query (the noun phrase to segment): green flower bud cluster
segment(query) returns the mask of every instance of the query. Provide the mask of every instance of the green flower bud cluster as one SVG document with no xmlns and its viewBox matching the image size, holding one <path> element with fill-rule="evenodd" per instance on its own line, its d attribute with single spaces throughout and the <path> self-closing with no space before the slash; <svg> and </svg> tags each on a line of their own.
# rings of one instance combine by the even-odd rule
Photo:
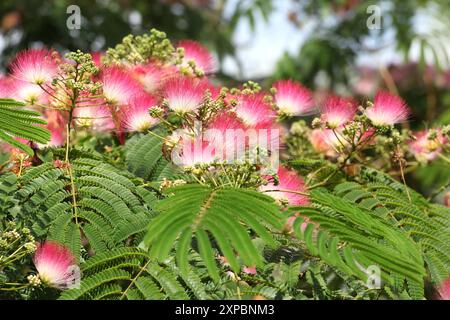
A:
<svg viewBox="0 0 450 320">
<path fill-rule="evenodd" d="M 445 137 L 446 136 L 450 137 L 450 125 L 447 125 L 443 127 L 442 129 L 442 133 Z"/>
<path fill-rule="evenodd" d="M 65 59 L 73 61 L 68 63 L 59 60 L 59 73 L 52 81 L 52 91 L 49 93 L 52 98 L 51 103 L 53 107 L 66 110 L 70 110 L 74 108 L 81 93 L 96 94 L 100 91 L 102 84 L 93 80 L 93 76 L 99 72 L 99 68 L 94 63 L 90 54 L 81 52 L 80 49 L 74 52 L 70 52 L 65 55 Z"/>
<path fill-rule="evenodd" d="M 123 38 L 122 42 L 115 47 L 107 50 L 106 57 L 103 58 L 103 62 L 107 64 L 116 63 L 125 63 L 134 64 L 143 63 L 152 59 L 167 63 L 181 64 L 183 56 L 183 50 L 175 50 L 175 49 L 165 33 L 152 28 L 149 33 L 137 36 L 133 35 L 128 35 Z"/>
<path fill-rule="evenodd" d="M 188 61 L 187 62 L 187 66 L 182 66 L 180 69 L 181 73 L 188 75 L 199 77 L 203 77 L 205 75 L 204 71 L 200 68 L 198 68 L 195 62 L 196 61 L 190 60 Z M 179 52 L 178 53 L 182 52 L 182 55 L 184 55 L 184 49 L 182 48 L 177 49 L 182 51 L 177 51 Z"/>
<path fill-rule="evenodd" d="M 320 128 L 322 125 L 322 120 L 318 117 L 314 118 L 312 121 L 312 125 L 311 123 L 312 128 Z"/>
<path fill-rule="evenodd" d="M 27 278 L 28 282 L 34 287 L 37 287 L 42 283 L 38 275 L 29 275 Z"/>
<path fill-rule="evenodd" d="M 67 89 L 75 89 L 79 91 L 85 91 L 93 94 L 97 93 L 101 86 L 101 82 L 94 82 L 91 77 L 99 72 L 99 68 L 95 64 L 92 59 L 92 56 L 88 53 L 84 53 L 79 50 L 75 52 L 71 52 L 65 55 L 66 58 L 75 62 L 74 64 L 70 63 L 61 64 L 61 68 L 65 75 L 63 82 Z M 53 84 L 56 87 L 58 79 L 54 79 Z"/>
<path fill-rule="evenodd" d="M 5 268 L 13 262 L 18 260 L 34 252 L 36 249 L 35 239 L 30 230 L 26 228 L 19 229 L 14 222 L 7 222 L 4 230 L 0 231 L 0 269 Z"/>
<path fill-rule="evenodd" d="M 199 164 L 184 168 L 184 172 L 193 176 L 197 182 L 214 187 L 225 186 L 230 186 L 238 188 L 257 188 L 264 184 L 265 180 L 261 176 L 261 166 L 249 160 L 245 160 L 243 161 L 237 161 L 233 163 L 229 163 L 217 161 L 209 164 Z"/>
<path fill-rule="evenodd" d="M 252 94 L 257 93 L 261 91 L 261 87 L 258 83 L 251 81 L 249 81 L 243 84 L 243 86 L 244 89 L 242 91 L 243 94 Z"/>
<path fill-rule="evenodd" d="M 164 114 L 164 109 L 162 107 L 156 106 L 154 106 L 149 109 L 149 113 L 152 118 L 156 118 L 157 119 L 161 118 Z"/>
</svg>

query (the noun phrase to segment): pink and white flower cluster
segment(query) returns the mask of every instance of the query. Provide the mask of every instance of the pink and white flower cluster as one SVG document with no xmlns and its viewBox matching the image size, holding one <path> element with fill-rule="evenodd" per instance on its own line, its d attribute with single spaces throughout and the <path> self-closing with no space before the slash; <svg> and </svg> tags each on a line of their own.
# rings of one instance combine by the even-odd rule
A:
<svg viewBox="0 0 450 320">
<path fill-rule="evenodd" d="M 40 109 L 48 122 L 47 127 L 53 134 L 48 146 L 61 146 L 66 143 L 68 122 L 73 120 L 72 127 L 85 128 L 98 132 L 116 132 L 121 143 L 129 132 L 146 132 L 161 123 L 169 124 L 172 135 L 167 138 L 172 148 L 172 160 L 183 167 L 207 166 L 219 160 L 226 163 L 265 158 L 268 169 L 278 172 L 280 183 L 275 185 L 270 184 L 262 188 L 280 201 L 286 201 L 292 204 L 307 204 L 307 199 L 300 194 L 305 190 L 304 181 L 293 172 L 278 165 L 279 152 L 282 147 L 281 139 L 285 133 L 280 121 L 287 117 L 309 116 L 319 111 L 321 127 L 311 131 L 309 137 L 311 144 L 316 151 L 330 157 L 338 157 L 340 148 L 347 148 L 350 144 L 371 143 L 376 130 L 407 121 L 410 114 L 409 108 L 401 98 L 384 91 L 377 92 L 373 103 L 362 109 L 354 99 L 331 94 L 319 102 L 310 90 L 298 82 L 290 80 L 275 81 L 270 91 L 250 90 L 246 87 L 230 90 L 215 86 L 207 76 L 215 71 L 214 58 L 204 46 L 192 41 L 180 41 L 177 47 L 183 49 L 184 55 L 181 64 L 173 64 L 152 60 L 138 64 L 122 64 L 106 65 L 102 63 L 101 53 L 93 53 L 93 59 L 100 72 L 91 78 L 101 83 L 101 95 L 94 95 L 89 92 L 81 92 L 75 104 L 75 109 L 70 120 L 66 109 L 60 106 L 67 102 L 52 89 L 52 80 L 59 75 L 63 58 L 48 49 L 32 49 L 19 53 L 10 65 L 11 74 L 0 78 L 0 97 L 13 98 L 26 103 L 29 108 Z M 428 139 L 426 133 L 418 132 L 416 140 L 410 143 L 412 153 L 418 158 L 429 161 L 437 157 L 446 139 L 439 133 L 436 139 Z M 349 126 L 362 117 L 366 124 L 349 140 L 345 133 Z M 176 122 L 168 123 L 169 116 L 174 116 Z M 195 72 L 186 72 L 195 63 Z M 291 188 L 301 193 L 288 193 Z M 271 192 L 266 188 L 274 188 Z"/>
<path fill-rule="evenodd" d="M 206 89 L 209 84 L 206 78 L 199 80 L 192 77 L 185 77 L 179 68 L 173 65 L 163 64 L 157 61 L 151 61 L 137 65 L 121 65 L 107 66 L 102 64 L 101 59 L 102 53 L 92 53 L 93 60 L 100 69 L 100 73 L 95 80 L 101 82 L 102 88 L 102 96 L 94 97 L 86 92 L 82 92 L 77 102 L 73 117 L 73 126 L 88 127 L 96 131 L 137 132 L 143 132 L 157 124 L 158 120 L 150 116 L 149 109 L 158 105 L 166 98 L 169 103 L 169 108 L 181 113 L 192 111 L 199 107 Z M 5 76 L 0 76 L 0 98 L 11 98 L 26 103 L 30 109 L 42 111 L 48 123 L 47 128 L 52 132 L 52 139 L 49 146 L 63 146 L 66 140 L 66 128 L 68 120 L 68 113 L 64 108 L 64 104 L 70 102 L 52 86 L 52 80 L 62 72 L 60 65 L 66 62 L 54 51 L 47 49 L 31 49 L 20 52 L 12 62 L 10 66 L 11 73 Z M 181 67 L 188 66 L 190 62 L 194 62 L 197 69 L 205 73 L 209 73 L 215 70 L 213 57 L 205 47 L 193 41 L 180 41 L 179 46 L 184 49 L 184 57 Z"/>
<path fill-rule="evenodd" d="M 406 121 L 411 113 L 405 102 L 399 97 L 384 91 L 378 91 L 375 96 L 374 102 L 369 104 L 365 109 L 358 107 L 358 102 L 350 98 L 334 95 L 330 95 L 325 99 L 320 108 L 321 113 L 320 118 L 321 128 L 312 130 L 309 138 L 312 146 L 318 152 L 324 154 L 329 157 L 334 157 L 338 156 L 340 150 L 348 148 L 352 145 L 371 144 L 378 128 L 386 128 Z M 369 122 L 356 128 L 352 128 L 356 133 L 352 135 L 348 135 L 348 130 L 353 125 L 355 120 L 362 116 Z"/>
<path fill-rule="evenodd" d="M 37 270 L 40 281 L 46 285 L 60 289 L 64 289 L 76 285 L 80 278 L 79 268 L 76 263 L 76 259 L 67 247 L 53 241 L 48 241 L 38 244 L 33 261 Z"/>
<path fill-rule="evenodd" d="M 418 132 L 414 134 L 414 139 L 409 142 L 410 151 L 418 161 L 427 162 L 431 161 L 437 158 L 442 151 L 444 146 L 449 140 L 446 136 L 443 135 L 441 130 L 432 133 L 428 130 L 424 130 Z"/>
</svg>

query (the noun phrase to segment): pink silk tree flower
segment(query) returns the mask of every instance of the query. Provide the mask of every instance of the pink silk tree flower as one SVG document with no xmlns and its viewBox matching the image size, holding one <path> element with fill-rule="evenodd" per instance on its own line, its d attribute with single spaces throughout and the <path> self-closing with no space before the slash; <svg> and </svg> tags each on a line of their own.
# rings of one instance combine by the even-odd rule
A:
<svg viewBox="0 0 450 320">
<path fill-rule="evenodd" d="M 439 288 L 438 292 L 441 300 L 450 300 L 450 278 L 447 278 L 441 285 Z"/>
<path fill-rule="evenodd" d="M 184 48 L 184 56 L 182 66 L 188 68 L 190 60 L 194 62 L 197 69 L 201 71 L 205 74 L 209 74 L 215 71 L 214 59 L 212 55 L 208 50 L 208 49 L 199 43 L 195 41 L 189 40 L 182 40 L 178 42 L 178 48 Z"/>
<path fill-rule="evenodd" d="M 273 124 L 269 124 L 265 126 L 260 126 L 253 128 L 245 126 L 243 122 L 233 113 L 222 112 L 212 120 L 204 134 L 205 139 L 213 144 L 218 158 L 228 163 L 232 163 L 236 161 L 242 161 L 249 157 L 249 152 L 254 153 L 258 147 L 261 150 L 269 151 L 268 155 L 259 157 L 259 161 L 270 161 L 273 159 L 269 155 L 277 156 L 280 148 L 280 133 L 283 128 Z"/>
<path fill-rule="evenodd" d="M 145 91 L 149 93 L 154 93 L 161 89 L 163 85 L 165 80 L 169 78 L 173 74 L 174 74 L 178 71 L 174 68 L 170 67 L 151 62 L 147 63 L 148 64 L 134 66 L 131 70 L 134 78 L 138 80 L 144 88 Z"/>
<path fill-rule="evenodd" d="M 436 137 L 433 139 L 429 139 L 430 132 L 425 130 L 424 131 L 420 131 L 414 134 L 416 139 L 409 142 L 410 151 L 418 161 L 431 161 L 437 158 L 442 151 L 442 146 L 447 142 L 447 138 L 440 132 L 436 132 Z"/>
<path fill-rule="evenodd" d="M 215 161 L 216 157 L 216 151 L 214 145 L 200 137 L 193 138 L 185 137 L 179 143 L 172 152 L 172 161 L 177 165 L 184 167 L 192 167 L 196 165 L 206 165 L 211 163 Z"/>
<path fill-rule="evenodd" d="M 216 116 L 211 122 L 208 126 L 208 128 L 219 130 L 219 131 L 225 133 L 227 129 L 228 130 L 236 130 L 240 129 L 244 130 L 245 126 L 240 119 L 237 118 L 234 114 L 226 112 L 221 112 L 216 115 Z"/>
<path fill-rule="evenodd" d="M 13 79 L 12 79 L 9 77 L 1 77 L 0 75 L 0 98 L 12 98 L 14 93 L 13 83 Z"/>
<path fill-rule="evenodd" d="M 36 103 L 45 104 L 49 102 L 48 96 L 38 85 L 20 80 L 15 79 L 12 82 L 12 89 L 10 97 L 22 102 L 28 103 L 28 104 L 32 105 Z"/>
<path fill-rule="evenodd" d="M 214 84 L 208 81 L 207 80 L 206 85 L 207 89 L 211 95 L 211 99 L 213 100 L 217 100 L 219 97 L 220 96 L 222 87 L 214 85 Z"/>
<path fill-rule="evenodd" d="M 60 111 L 49 109 L 45 111 L 45 116 L 47 123 L 46 128 L 50 131 L 51 135 L 51 139 L 47 145 L 47 146 L 52 147 L 59 147 L 64 146 L 66 142 L 67 132 L 66 133 L 67 128 L 66 125 L 67 125 L 66 121 Z"/>
<path fill-rule="evenodd" d="M 294 232 L 294 226 L 296 222 L 299 218 L 303 220 L 303 221 L 300 226 L 300 230 L 303 232 L 305 231 L 308 225 L 312 223 L 309 218 L 301 215 L 301 213 L 297 213 L 299 212 L 296 213 L 288 218 L 284 226 L 284 229 L 289 232 Z"/>
<path fill-rule="evenodd" d="M 128 73 L 124 70 L 119 67 L 116 66 L 103 69 L 101 75 L 100 80 L 103 86 L 103 94 L 108 104 L 119 106 L 127 104 L 130 99 L 134 96 L 140 94 L 143 90 L 138 81 L 137 81 Z"/>
<path fill-rule="evenodd" d="M 388 92 L 382 91 L 378 91 L 375 97 L 373 106 L 368 107 L 365 111 L 365 114 L 369 120 L 370 119 L 375 126 L 387 126 L 392 125 L 403 122 L 407 120 L 410 114 L 410 110 L 403 99 Z"/>
<path fill-rule="evenodd" d="M 123 108 L 121 120 L 123 129 L 129 132 L 144 132 L 150 128 L 158 122 L 158 120 L 150 116 L 149 109 L 157 105 L 157 98 L 149 94 L 141 94 L 130 99 L 128 106 Z"/>
<path fill-rule="evenodd" d="M 264 96 L 261 94 L 251 94 L 247 95 L 243 95 L 239 97 L 235 110 L 237 115 L 246 125 L 250 127 L 265 126 L 274 122 L 276 115 L 275 111 L 263 100 Z"/>
<path fill-rule="evenodd" d="M 279 113 L 289 116 L 303 116 L 312 114 L 315 110 L 314 102 L 312 94 L 310 90 L 303 86 L 298 82 L 290 80 L 281 80 L 276 82 L 273 86 L 276 90 L 275 101 L 279 109 Z"/>
<path fill-rule="evenodd" d="M 165 84 L 163 89 L 165 98 L 169 108 L 177 113 L 183 114 L 196 111 L 203 102 L 205 91 L 207 88 L 207 83 L 198 79 L 185 76 L 170 78 Z"/>
<path fill-rule="evenodd" d="M 280 166 L 277 173 L 279 182 L 276 186 L 273 181 L 266 185 L 261 187 L 260 190 L 281 202 L 286 202 L 290 205 L 305 205 L 309 204 L 309 200 L 307 196 L 299 193 L 306 193 L 307 189 L 303 178 L 299 176 L 296 172 L 288 169 L 284 167 Z"/>
<path fill-rule="evenodd" d="M 330 139 L 329 134 L 332 133 L 330 129 L 315 129 L 313 130 L 312 130 L 309 136 L 309 140 L 311 144 L 316 152 L 324 154 L 329 157 L 336 157 L 337 155 L 336 151 L 334 147 L 330 145 Z"/>
<path fill-rule="evenodd" d="M 105 56 L 105 54 L 106 53 L 97 51 L 98 52 L 92 52 L 90 53 L 92 58 L 92 60 L 97 67 L 101 67 L 103 65 L 102 60 L 103 56 Z"/>
<path fill-rule="evenodd" d="M 248 266 L 243 268 L 243 273 L 250 275 L 256 275 L 257 273 L 256 266 L 252 266 L 248 267 Z"/>
<path fill-rule="evenodd" d="M 56 74 L 58 69 L 57 65 L 52 56 L 52 51 L 45 49 L 29 49 L 18 53 L 11 65 L 12 76 L 15 78 L 32 84 L 41 85 L 45 83 L 51 82 L 53 78 Z"/>
<path fill-rule="evenodd" d="M 346 148 L 350 145 L 348 141 L 344 139 L 344 137 L 341 131 L 341 130 L 324 129 L 323 132 L 323 136 L 324 140 L 328 145 L 330 148 L 336 152 L 341 149 Z"/>
<path fill-rule="evenodd" d="M 323 122 L 327 124 L 328 127 L 334 129 L 342 126 L 353 119 L 356 113 L 357 109 L 357 104 L 354 100 L 333 95 L 331 95 L 326 99 L 321 111 L 322 115 L 321 116 Z"/>
<path fill-rule="evenodd" d="M 65 145 L 66 140 L 66 136 L 65 132 L 61 130 L 54 127 L 46 127 L 50 130 L 51 134 L 51 139 L 48 144 L 48 146 L 53 147 L 60 147 Z"/>
<path fill-rule="evenodd" d="M 94 106 L 84 106 L 81 104 L 73 111 L 74 121 L 75 125 L 79 127 L 91 128 L 95 131 L 102 132 L 114 130 L 115 128 L 114 122 L 112 118 L 111 111 L 108 107 L 104 105 Z"/>
<path fill-rule="evenodd" d="M 72 268 L 76 266 L 76 259 L 67 247 L 53 241 L 46 241 L 43 243 L 38 243 L 36 251 L 33 260 L 40 279 L 45 284 L 49 286 L 61 289 L 67 288 L 71 283 L 73 276 Z"/>
<path fill-rule="evenodd" d="M 444 198 L 443 202 L 445 206 L 450 207 L 450 192 L 447 192 L 444 197 Z"/>
<path fill-rule="evenodd" d="M 232 161 L 240 159 L 245 155 L 246 143 L 245 135 L 246 133 L 246 128 L 242 121 L 235 116 L 234 114 L 225 112 L 220 112 L 209 125 L 204 135 L 204 138 L 209 141 L 215 146 L 216 154 L 218 156 L 223 160 Z"/>
</svg>

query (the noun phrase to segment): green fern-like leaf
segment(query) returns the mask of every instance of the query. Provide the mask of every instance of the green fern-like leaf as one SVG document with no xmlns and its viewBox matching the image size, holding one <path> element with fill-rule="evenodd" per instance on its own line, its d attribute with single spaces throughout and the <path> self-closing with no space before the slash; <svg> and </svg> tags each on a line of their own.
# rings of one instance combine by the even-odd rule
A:
<svg viewBox="0 0 450 320">
<path fill-rule="evenodd" d="M 162 213 L 150 222 L 145 240 L 146 245 L 150 248 L 150 256 L 163 262 L 171 251 L 174 247 L 177 264 L 183 275 L 187 275 L 189 270 L 188 257 L 189 248 L 193 247 L 193 238 L 195 241 L 196 247 L 210 274 L 217 282 L 219 275 L 215 259 L 215 250 L 216 246 L 227 259 L 231 267 L 235 272 L 239 272 L 241 267 L 236 257 L 236 253 L 240 256 L 244 264 L 261 266 L 263 262 L 262 258 L 251 239 L 251 232 L 256 233 L 268 245 L 275 247 L 276 243 L 272 236 L 271 230 L 282 230 L 282 218 L 272 198 L 250 190 L 229 188 L 215 189 L 200 185 L 185 185 L 166 190 L 167 198 L 159 202 L 155 209 Z"/>
<path fill-rule="evenodd" d="M 378 266 L 381 270 L 381 277 L 390 285 L 394 284 L 393 275 L 400 275 L 405 279 L 415 284 L 415 288 L 422 288 L 422 297 L 423 293 L 425 272 L 424 263 L 420 249 L 404 231 L 389 224 L 379 217 L 375 212 L 364 207 L 359 207 L 354 204 L 355 199 L 361 199 L 362 195 L 348 192 L 349 197 L 339 197 L 323 190 L 314 190 L 311 194 L 313 208 L 294 208 L 303 215 L 309 217 L 311 222 L 302 232 L 301 228 L 302 220 L 296 221 L 295 229 L 298 235 L 304 240 L 307 247 L 312 254 L 319 256 L 327 263 L 341 271 L 366 281 L 367 275 L 365 270 L 372 265 Z M 342 184 L 337 189 L 343 188 Z"/>
<path fill-rule="evenodd" d="M 33 151 L 31 147 L 18 141 L 16 138 L 21 138 L 30 141 L 45 144 L 49 141 L 51 137 L 49 131 L 41 126 L 46 124 L 46 122 L 40 118 L 40 113 L 34 111 L 23 109 L 24 104 L 10 99 L 0 99 L 0 139 L 13 146 L 25 152 L 30 155 L 33 155 Z"/>
<path fill-rule="evenodd" d="M 177 167 L 164 158 L 162 151 L 162 139 L 150 133 L 146 135 L 137 135 L 128 140 L 125 148 L 127 169 L 137 176 L 149 181 L 160 181 L 164 179 L 172 179 L 183 176 Z M 154 131 L 159 135 L 163 135 L 160 129 Z"/>
<path fill-rule="evenodd" d="M 81 255 L 81 242 L 88 249 L 91 255 L 103 252 L 122 245 L 126 240 L 130 244 L 134 243 L 138 244 L 145 232 L 145 227 L 155 213 L 152 208 L 156 199 L 152 193 L 144 188 L 136 186 L 128 177 L 110 165 L 94 159 L 78 159 L 70 162 L 70 168 L 66 167 L 57 168 L 51 163 L 46 163 L 40 166 L 29 169 L 19 180 L 20 186 L 14 197 L 18 199 L 21 213 L 24 219 L 38 237 L 47 237 L 68 245 L 77 256 Z"/>
<path fill-rule="evenodd" d="M 450 218 L 450 210 L 444 206 L 430 204 L 420 195 L 409 188 L 410 199 L 404 191 L 404 186 L 396 181 L 391 181 L 379 172 L 374 182 L 363 185 L 355 183 L 345 183 L 336 187 L 336 191 L 337 195 L 348 199 L 360 207 L 364 207 L 373 211 L 373 213 L 382 218 L 393 226 L 400 228 L 410 235 L 411 239 L 419 245 L 423 258 L 430 273 L 433 284 L 439 284 L 450 275 Z M 378 183 L 382 177 L 384 183 Z"/>
<path fill-rule="evenodd" d="M 17 176 L 12 173 L 6 173 L 0 177 L 0 221 L 7 217 L 11 218 L 10 214 L 7 214 L 10 212 L 13 217 L 16 212 L 12 209 L 17 205 L 17 200 L 13 196 L 17 189 Z"/>
<path fill-rule="evenodd" d="M 159 265 L 151 260 L 147 253 L 137 249 L 124 247 L 115 249 L 95 256 L 89 259 L 82 267 L 82 272 L 83 278 L 79 288 L 73 288 L 66 291 L 60 297 L 61 300 L 91 299 L 96 300 L 112 299 L 127 300 L 160 300 L 169 299 L 173 300 L 182 299 L 188 299 L 188 294 L 189 288 L 182 285 L 178 276 L 167 267 Z"/>
</svg>

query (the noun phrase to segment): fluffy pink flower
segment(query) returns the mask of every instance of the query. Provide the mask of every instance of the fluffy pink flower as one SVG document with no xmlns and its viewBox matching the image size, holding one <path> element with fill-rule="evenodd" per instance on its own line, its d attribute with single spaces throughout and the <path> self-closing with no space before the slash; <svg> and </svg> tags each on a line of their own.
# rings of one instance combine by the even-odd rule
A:
<svg viewBox="0 0 450 320">
<path fill-rule="evenodd" d="M 45 115 L 47 123 L 47 128 L 51 134 L 51 139 L 47 145 L 51 147 L 59 147 L 65 145 L 66 141 L 66 121 L 59 110 L 49 110 L 51 109 L 45 111 Z"/>
<path fill-rule="evenodd" d="M 246 126 L 234 113 L 226 112 L 220 112 L 209 125 L 208 129 L 205 133 L 205 137 L 208 141 L 212 141 L 216 147 L 217 154 L 222 155 L 223 159 L 230 163 L 237 160 L 242 160 L 248 157 L 248 151 L 253 152 L 258 147 L 271 153 L 274 157 L 279 155 L 277 152 L 280 148 L 280 133 L 283 129 L 282 127 L 272 123 L 261 123 L 253 127 Z"/>
<path fill-rule="evenodd" d="M 0 151 L 3 153 L 9 153 L 11 156 L 11 158 L 17 158 L 21 157 L 21 158 L 29 156 L 25 153 L 25 152 L 7 143 L 0 142 Z M 31 142 L 22 138 L 15 138 L 15 140 L 23 144 L 35 147 L 35 145 Z"/>
<path fill-rule="evenodd" d="M 275 95 L 275 101 L 279 109 L 280 113 L 290 116 L 295 116 L 308 115 L 314 112 L 314 108 L 315 110 L 312 94 L 309 89 L 306 88 L 299 83 L 291 80 L 281 80 L 276 82 L 273 86 L 277 91 Z"/>
<path fill-rule="evenodd" d="M 443 202 L 445 206 L 450 207 L 450 192 L 447 192 L 444 197 L 444 201 Z"/>
<path fill-rule="evenodd" d="M 309 137 L 309 139 L 313 147 L 316 152 L 322 153 L 330 157 L 335 157 L 337 154 L 335 150 L 331 144 L 330 146 L 330 138 L 329 133 L 333 134 L 330 129 L 313 129 Z"/>
<path fill-rule="evenodd" d="M 51 241 L 47 241 L 37 245 L 37 249 L 35 253 L 33 261 L 38 272 L 40 280 L 44 283 L 52 287 L 63 289 L 70 285 L 73 278 L 73 267 L 76 266 L 76 260 L 75 258 L 68 248 L 56 242 Z"/>
<path fill-rule="evenodd" d="M 143 95 L 136 96 L 131 99 L 128 106 L 123 108 L 122 120 L 122 124 L 123 128 L 127 131 L 131 131 L 144 132 L 157 123 L 157 119 L 151 117 L 149 113 L 149 109 L 157 104 L 157 100 L 154 96 L 147 94 L 141 94 Z"/>
<path fill-rule="evenodd" d="M 50 50 L 44 49 L 29 49 L 31 50 L 20 51 L 17 55 L 11 66 L 12 76 L 23 81 L 35 84 L 43 84 L 51 81 L 57 72 L 57 66 L 53 58 Z"/>
<path fill-rule="evenodd" d="M 296 193 L 297 192 L 306 193 L 307 190 L 304 181 L 295 171 L 289 170 L 287 168 L 280 166 L 277 171 L 279 183 L 280 184 L 276 185 L 272 182 L 267 185 L 261 187 L 260 190 L 264 192 L 266 190 L 267 194 L 280 201 L 287 201 L 291 205 L 307 205 L 309 202 L 308 196 Z M 275 191 L 268 191 L 270 190 L 277 190 Z M 294 192 L 287 192 L 292 191 Z"/>
<path fill-rule="evenodd" d="M 344 137 L 341 130 L 334 130 L 334 133 L 332 129 L 326 129 L 324 130 L 323 131 L 323 136 L 325 141 L 329 146 L 331 148 L 334 150 L 340 149 L 344 147 L 346 147 L 345 148 L 349 146 L 349 143 Z"/>
<path fill-rule="evenodd" d="M 239 97 L 237 105 L 235 110 L 237 115 L 247 126 L 254 127 L 260 125 L 264 126 L 273 123 L 276 116 L 275 111 L 271 109 L 269 105 L 263 101 L 263 94 L 252 94 L 250 95 L 243 95 Z"/>
<path fill-rule="evenodd" d="M 354 91 L 358 94 L 364 96 L 370 96 L 374 94 L 376 90 L 379 85 L 379 73 L 376 69 L 368 67 L 362 67 L 357 70 L 358 74 L 353 80 L 351 85 Z"/>
<path fill-rule="evenodd" d="M 168 103 L 168 107 L 172 110 L 178 113 L 186 113 L 196 111 L 202 103 L 207 85 L 204 81 L 198 79 L 182 76 L 184 77 L 177 77 L 169 79 L 165 84 L 164 89 L 164 96 Z"/>
<path fill-rule="evenodd" d="M 356 113 L 357 109 L 357 105 L 354 100 L 337 96 L 331 95 L 326 100 L 322 109 L 322 120 L 331 128 L 337 128 L 352 120 Z"/>
<path fill-rule="evenodd" d="M 226 159 L 231 161 L 239 159 L 244 156 L 247 143 L 246 138 L 246 127 L 235 115 L 228 113 L 222 112 L 209 124 L 208 129 L 205 133 L 205 138 L 212 143 L 215 147 L 217 155 L 221 155 L 221 159 Z"/>
<path fill-rule="evenodd" d="M 97 67 L 101 67 L 103 65 L 102 60 L 101 62 L 103 55 L 104 57 L 104 52 L 91 52 L 90 55 L 91 53 L 92 60 Z"/>
<path fill-rule="evenodd" d="M 48 103 L 48 96 L 38 85 L 20 80 L 15 79 L 12 83 L 12 88 L 11 97 L 19 101 L 27 103 L 31 105 L 37 103 L 44 104 Z"/>
<path fill-rule="evenodd" d="M 215 68 L 214 61 L 213 57 L 206 47 L 195 41 L 187 40 L 183 40 L 178 42 L 178 47 L 184 49 L 184 55 L 183 62 L 182 66 L 187 67 L 190 60 L 195 63 L 197 69 L 203 71 L 203 73 L 208 74 L 214 72 Z"/>
<path fill-rule="evenodd" d="M 450 278 L 447 278 L 441 285 L 439 289 L 439 295 L 441 300 L 450 300 Z"/>
<path fill-rule="evenodd" d="M 172 153 L 172 161 L 177 165 L 185 167 L 191 167 L 197 165 L 203 165 L 212 163 L 216 158 L 216 151 L 214 145 L 205 140 L 201 137 L 193 138 L 188 138 L 188 137 L 181 140 L 179 144 L 175 147 Z"/>
<path fill-rule="evenodd" d="M 100 132 L 113 130 L 115 127 L 112 117 L 110 109 L 106 106 L 102 105 L 96 106 L 90 107 L 92 106 L 86 107 L 81 105 L 75 109 L 73 113 L 74 119 L 75 124 L 80 127 L 88 127 Z"/>
<path fill-rule="evenodd" d="M 252 266 L 248 267 L 245 267 L 243 268 L 243 272 L 250 275 L 256 275 L 257 273 L 256 266 Z"/>
<path fill-rule="evenodd" d="M 13 82 L 11 78 L 5 77 L 1 77 L 0 75 L 0 98 L 11 98 L 13 95 L 14 91 L 13 86 Z"/>
<path fill-rule="evenodd" d="M 149 93 L 153 93 L 159 90 L 163 85 L 165 80 L 172 74 L 177 71 L 169 67 L 162 66 L 158 64 L 154 63 L 147 63 L 149 64 L 135 66 L 132 70 L 134 76 L 143 86 L 145 91 Z"/>
<path fill-rule="evenodd" d="M 309 218 L 301 215 L 300 213 L 295 213 L 294 215 L 289 217 L 286 222 L 284 228 L 285 226 L 285 230 L 289 232 L 293 232 L 295 223 L 298 218 L 302 218 L 304 220 L 303 221 L 300 226 L 301 231 L 304 232 L 309 224 L 311 223 Z"/>
<path fill-rule="evenodd" d="M 224 112 L 221 112 L 214 118 L 208 126 L 208 128 L 219 130 L 220 132 L 225 133 L 227 129 L 228 130 L 236 130 L 240 129 L 244 130 L 245 126 L 240 119 L 239 119 L 233 114 L 228 113 Z"/>
<path fill-rule="evenodd" d="M 141 93 L 142 91 L 138 82 L 128 73 L 127 73 L 122 69 L 118 67 L 114 66 L 103 70 L 101 76 L 101 81 L 103 85 L 103 94 L 107 102 L 112 105 L 125 105 L 132 97 Z"/>
<path fill-rule="evenodd" d="M 223 87 L 217 86 L 216 86 L 212 83 L 211 82 L 207 82 L 206 85 L 207 91 L 208 89 L 211 94 L 211 99 L 213 100 L 217 100 L 219 97 L 221 92 L 221 88 Z"/>
<path fill-rule="evenodd" d="M 379 126 L 388 125 L 392 125 L 406 121 L 410 113 L 410 111 L 403 99 L 388 92 L 380 91 L 376 94 L 374 101 L 374 105 L 366 109 L 365 112 L 366 116 L 371 120 L 374 125 Z"/>
<path fill-rule="evenodd" d="M 429 135 L 429 131 L 422 131 L 415 133 L 416 140 L 409 142 L 410 149 L 412 153 L 416 158 L 416 159 L 420 161 L 424 160 L 427 161 L 431 161 L 435 159 L 442 150 L 442 146 L 447 142 L 447 138 L 440 132 L 436 132 L 436 138 L 432 140 L 428 139 Z"/>
</svg>

